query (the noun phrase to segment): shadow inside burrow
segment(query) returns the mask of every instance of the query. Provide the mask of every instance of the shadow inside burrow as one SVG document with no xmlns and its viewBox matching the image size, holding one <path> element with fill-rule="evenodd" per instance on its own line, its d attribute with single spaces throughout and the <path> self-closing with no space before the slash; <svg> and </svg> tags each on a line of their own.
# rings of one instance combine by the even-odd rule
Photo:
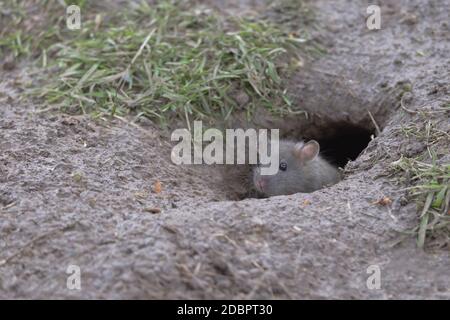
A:
<svg viewBox="0 0 450 320">
<path fill-rule="evenodd" d="M 320 156 L 335 167 L 343 169 L 349 161 L 355 161 L 364 150 L 375 136 L 375 126 L 370 124 L 366 121 L 360 124 L 355 124 L 351 122 L 340 121 L 334 122 L 320 121 L 320 123 L 310 123 L 305 130 L 292 130 L 291 126 L 285 130 L 282 126 L 280 129 L 280 137 L 282 140 L 299 141 L 305 141 L 316 140 L 320 146 Z M 243 165 L 225 166 L 224 175 L 225 186 L 230 187 L 229 200 L 242 200 L 248 198 L 267 198 L 256 190 L 253 180 L 253 171 L 257 165 Z M 248 145 L 249 141 L 247 138 L 246 142 Z"/>
</svg>

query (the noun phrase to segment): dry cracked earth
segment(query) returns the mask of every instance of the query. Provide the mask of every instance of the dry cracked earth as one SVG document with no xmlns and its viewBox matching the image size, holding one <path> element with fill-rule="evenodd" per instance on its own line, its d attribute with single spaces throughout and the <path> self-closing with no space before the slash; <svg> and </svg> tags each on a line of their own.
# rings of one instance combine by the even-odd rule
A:
<svg viewBox="0 0 450 320">
<path fill-rule="evenodd" d="M 408 198 L 404 185 L 398 184 L 388 168 L 403 155 L 413 156 L 427 151 L 424 143 L 398 133 L 404 125 L 422 125 L 429 120 L 442 132 L 450 133 L 449 111 L 439 112 L 443 102 L 448 101 L 450 58 L 448 14 L 450 5 L 449 1 L 382 1 L 382 30 L 368 31 L 365 20 L 368 1 L 321 1 L 312 2 L 321 32 L 315 36 L 329 49 L 326 55 L 305 65 L 290 81 L 297 103 L 311 115 L 307 119 L 302 115 L 284 119 L 255 119 L 255 124 L 268 127 L 281 126 L 283 134 L 294 136 L 299 130 L 308 136 L 326 139 L 336 135 L 338 126 L 356 127 L 375 133 L 357 157 L 346 165 L 344 180 L 334 186 L 311 193 L 260 199 L 249 198 L 237 201 L 230 196 L 234 189 L 222 179 L 219 167 L 177 166 L 170 162 L 171 145 L 167 135 L 151 123 L 136 124 L 126 120 L 96 119 L 43 110 L 21 98 L 23 84 L 29 77 L 26 64 L 1 73 L 0 93 L 0 298 L 167 299 L 450 299 L 449 245 L 418 249 L 415 237 L 404 233 L 418 224 L 418 205 Z M 260 8 L 262 1 L 232 1 L 228 7 L 217 1 L 215 8 L 243 12 Z M 69 265 L 78 265 L 81 271 L 81 290 L 69 290 L 66 284 Z M 369 289 L 367 268 L 373 264 L 381 269 L 380 289 Z M 449 139 L 435 146 L 440 163 L 450 163 Z M 406 83 L 412 88 L 400 105 L 392 89 Z M 353 143 L 354 134 L 330 141 L 339 150 Z M 392 199 L 392 204 L 382 205 L 376 201 L 385 197 Z"/>
</svg>

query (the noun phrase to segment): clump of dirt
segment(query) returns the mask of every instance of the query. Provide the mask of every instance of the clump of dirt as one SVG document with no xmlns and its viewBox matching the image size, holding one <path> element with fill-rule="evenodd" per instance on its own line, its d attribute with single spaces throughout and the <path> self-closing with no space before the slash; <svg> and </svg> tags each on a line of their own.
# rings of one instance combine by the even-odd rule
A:
<svg viewBox="0 0 450 320">
<path fill-rule="evenodd" d="M 317 138 L 328 147 L 336 162 L 345 165 L 345 179 L 334 186 L 313 193 L 236 201 L 229 201 L 230 186 L 224 185 L 217 168 L 205 166 L 174 166 L 170 160 L 171 146 L 165 133 L 151 123 L 139 125 L 125 119 L 96 119 L 43 112 L 19 97 L 24 68 L 3 73 L 0 86 L 0 216 L 0 298 L 249 298 L 402 298 L 449 298 L 448 255 L 448 238 L 439 238 L 439 246 L 430 246 L 424 251 L 417 248 L 415 238 L 405 232 L 418 226 L 417 204 L 409 198 L 405 184 L 400 184 L 390 168 L 403 157 L 424 156 L 432 147 L 440 164 L 449 163 L 448 81 L 448 42 L 444 41 L 449 33 L 444 1 L 426 3 L 416 0 L 382 4 L 382 30 L 368 31 L 365 22 L 366 5 L 344 0 L 313 2 L 316 18 L 322 28 L 316 35 L 328 46 L 328 53 L 317 61 L 308 61 L 302 70 L 290 79 L 290 85 L 298 95 L 295 100 L 296 111 L 307 111 L 288 118 L 275 118 L 262 112 L 253 120 L 256 127 L 281 128 L 283 136 Z M 435 143 L 416 139 L 416 135 L 404 135 L 426 120 L 442 135 Z M 68 265 L 79 265 L 81 273 L 81 290 L 71 290 L 66 286 Z M 370 265 L 379 266 L 382 286 L 375 290 L 367 286 Z"/>
</svg>

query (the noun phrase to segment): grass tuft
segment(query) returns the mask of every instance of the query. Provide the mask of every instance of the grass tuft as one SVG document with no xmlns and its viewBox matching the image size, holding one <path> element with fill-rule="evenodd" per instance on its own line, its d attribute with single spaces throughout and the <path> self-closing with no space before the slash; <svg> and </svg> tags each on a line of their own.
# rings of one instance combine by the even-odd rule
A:
<svg viewBox="0 0 450 320">
<path fill-rule="evenodd" d="M 244 109 L 249 116 L 258 106 L 280 114 L 290 112 L 290 98 L 282 80 L 295 69 L 300 59 L 299 48 L 308 46 L 291 33 L 282 31 L 280 27 L 267 21 L 247 18 L 223 17 L 205 7 L 192 7 L 177 1 L 161 1 L 156 5 L 150 6 L 144 2 L 117 13 L 112 13 L 105 16 L 100 13 L 90 15 L 83 20 L 81 30 L 67 32 L 57 28 L 46 38 L 54 41 L 42 51 L 40 60 L 47 69 L 41 76 L 41 87 L 33 89 L 33 94 L 43 98 L 49 104 L 67 110 L 104 115 L 122 116 L 132 112 L 138 117 L 144 116 L 165 123 L 174 117 L 182 118 L 189 122 L 195 119 L 228 119 L 233 112 Z M 15 50 L 26 50 L 17 46 Z"/>
<path fill-rule="evenodd" d="M 450 164 L 444 165 L 438 165 L 435 163 L 429 164 L 413 159 L 407 158 L 403 158 L 395 163 L 397 167 L 411 175 L 411 181 L 417 184 L 412 187 L 408 188 L 410 197 L 416 200 L 419 205 L 419 225 L 411 231 L 417 235 L 417 243 L 418 247 L 423 248 L 427 239 L 434 238 L 444 240 L 438 246 L 448 246 L 450 238 L 450 209 L 449 205 L 450 199 Z"/>
<path fill-rule="evenodd" d="M 439 143 L 447 146 L 450 141 L 450 134 L 437 128 L 430 120 L 422 126 L 416 125 L 412 125 L 402 128 L 402 132 L 408 137 L 412 137 L 425 143 L 427 147 L 427 152 L 416 158 L 402 156 L 399 160 L 395 161 L 392 165 L 395 170 L 403 172 L 406 179 L 405 183 L 412 186 L 406 188 L 409 197 L 415 200 L 418 205 L 418 225 L 410 232 L 417 236 L 417 244 L 419 248 L 423 248 L 428 241 L 434 246 L 443 247 L 450 247 L 450 163 L 443 161 L 438 161 L 438 157 L 433 150 L 433 146 Z"/>
</svg>

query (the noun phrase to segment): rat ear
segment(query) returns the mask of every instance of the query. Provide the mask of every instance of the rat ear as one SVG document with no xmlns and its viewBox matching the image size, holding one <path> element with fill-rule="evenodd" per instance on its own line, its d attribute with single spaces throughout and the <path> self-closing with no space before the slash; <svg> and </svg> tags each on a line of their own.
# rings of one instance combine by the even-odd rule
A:
<svg viewBox="0 0 450 320">
<path fill-rule="evenodd" d="M 319 143 L 315 140 L 311 140 L 304 144 L 302 143 L 297 143 L 295 146 L 295 150 L 294 152 L 295 156 L 299 158 L 302 161 L 310 161 L 317 157 L 319 153 L 320 149 Z"/>
</svg>

